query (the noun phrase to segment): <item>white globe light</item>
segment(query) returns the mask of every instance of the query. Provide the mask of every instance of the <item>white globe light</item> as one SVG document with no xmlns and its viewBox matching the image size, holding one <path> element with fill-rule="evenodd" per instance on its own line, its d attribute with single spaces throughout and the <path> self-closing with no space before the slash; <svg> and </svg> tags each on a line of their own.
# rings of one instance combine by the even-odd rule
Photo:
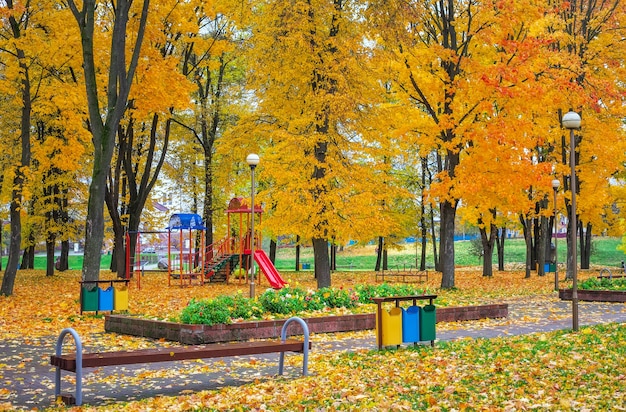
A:
<svg viewBox="0 0 626 412">
<path fill-rule="evenodd" d="M 259 164 L 260 159 L 258 155 L 253 153 L 251 153 L 246 157 L 246 161 L 248 165 L 253 166 L 255 166 Z"/>
<path fill-rule="evenodd" d="M 580 128 L 581 122 L 581 118 L 579 114 L 573 111 L 568 111 L 562 118 L 562 126 L 567 129 L 576 129 Z"/>
</svg>

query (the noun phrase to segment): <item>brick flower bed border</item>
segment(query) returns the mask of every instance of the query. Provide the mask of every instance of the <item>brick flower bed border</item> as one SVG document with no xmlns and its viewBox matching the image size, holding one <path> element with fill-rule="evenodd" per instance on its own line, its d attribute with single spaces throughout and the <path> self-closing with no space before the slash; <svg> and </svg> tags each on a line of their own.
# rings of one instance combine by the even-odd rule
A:
<svg viewBox="0 0 626 412">
<path fill-rule="evenodd" d="M 577 292 L 579 301 L 604 302 L 616 302 L 620 303 L 626 302 L 626 292 L 622 291 L 589 290 L 580 290 L 580 288 Z M 559 298 L 562 300 L 572 300 L 572 289 L 559 289 Z"/>
<path fill-rule="evenodd" d="M 226 325 L 192 325 L 145 319 L 121 315 L 106 315 L 105 320 L 105 331 L 129 335 L 180 342 L 182 344 L 200 344 L 280 337 L 281 328 L 285 320 L 255 321 L 243 322 Z M 375 314 L 357 314 L 352 315 L 306 318 L 311 333 L 328 333 L 375 329 Z M 436 322 L 444 322 L 463 321 L 490 318 L 506 318 L 508 314 L 508 304 L 493 304 L 487 305 L 460 307 L 445 307 L 436 309 Z M 288 331 L 289 335 L 300 333 L 300 326 L 293 323 Z"/>
</svg>

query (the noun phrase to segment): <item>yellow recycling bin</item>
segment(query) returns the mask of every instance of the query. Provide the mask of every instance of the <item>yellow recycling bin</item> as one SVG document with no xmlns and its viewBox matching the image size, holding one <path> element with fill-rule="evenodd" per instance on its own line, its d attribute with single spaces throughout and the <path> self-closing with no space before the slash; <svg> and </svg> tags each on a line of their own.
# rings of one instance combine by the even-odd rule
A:
<svg viewBox="0 0 626 412">
<path fill-rule="evenodd" d="M 395 307 L 388 311 L 381 308 L 381 317 L 382 329 L 381 327 L 382 334 L 377 335 L 382 337 L 382 346 L 397 346 L 402 344 L 402 309 L 398 307 Z M 381 325 L 378 324 L 378 316 L 377 318 L 377 334 Z"/>
<path fill-rule="evenodd" d="M 128 286 L 123 286 L 123 287 L 115 289 L 114 298 L 114 302 L 113 307 L 115 311 L 123 311 L 128 310 Z"/>
</svg>

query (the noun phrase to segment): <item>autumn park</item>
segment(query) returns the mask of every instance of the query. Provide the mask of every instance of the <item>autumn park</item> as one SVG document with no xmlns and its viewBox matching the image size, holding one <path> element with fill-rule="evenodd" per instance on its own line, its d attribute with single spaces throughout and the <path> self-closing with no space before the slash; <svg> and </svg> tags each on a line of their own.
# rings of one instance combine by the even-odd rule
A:
<svg viewBox="0 0 626 412">
<path fill-rule="evenodd" d="M 0 48 L 0 266 L 0 410 L 334 411 L 349 410 L 515 411 L 520 410 L 583 411 L 626 410 L 626 207 L 626 3 L 622 1 L 322 0 L 61 0 L 22 1 L 2 0 Z"/>
</svg>

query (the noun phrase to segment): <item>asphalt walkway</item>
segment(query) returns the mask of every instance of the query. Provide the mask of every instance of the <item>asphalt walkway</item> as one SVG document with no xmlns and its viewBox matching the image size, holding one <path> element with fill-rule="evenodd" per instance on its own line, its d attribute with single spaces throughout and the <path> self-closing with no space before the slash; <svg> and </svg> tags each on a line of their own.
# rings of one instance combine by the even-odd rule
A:
<svg viewBox="0 0 626 412">
<path fill-rule="evenodd" d="M 83 402 L 93 406 L 122 401 L 149 398 L 157 396 L 171 396 L 227 386 L 236 386 L 263 379 L 276 374 L 279 354 L 264 356 L 249 356 L 197 361 L 171 362 L 148 365 L 133 365 L 92 369 L 88 369 L 83 382 Z M 57 336 L 31 344 L 7 345 L 0 341 L 0 410 L 43 409 L 53 404 L 55 370 L 49 364 L 49 356 L 54 353 Z M 437 324 L 437 340 L 451 340 L 465 338 L 488 338 L 572 329 L 571 310 L 573 304 L 554 299 L 538 300 L 517 299 L 509 302 L 509 318 L 455 323 Z M 373 330 L 349 334 L 317 334 L 312 336 L 313 354 L 329 351 L 347 351 L 377 349 Z M 579 310 L 580 326 L 615 322 L 626 323 L 626 304 L 580 302 Z M 300 376 L 302 364 L 287 362 L 286 376 Z M 73 392 L 73 384 L 64 383 L 63 392 Z M 75 376 L 64 372 L 63 376 Z"/>
</svg>

